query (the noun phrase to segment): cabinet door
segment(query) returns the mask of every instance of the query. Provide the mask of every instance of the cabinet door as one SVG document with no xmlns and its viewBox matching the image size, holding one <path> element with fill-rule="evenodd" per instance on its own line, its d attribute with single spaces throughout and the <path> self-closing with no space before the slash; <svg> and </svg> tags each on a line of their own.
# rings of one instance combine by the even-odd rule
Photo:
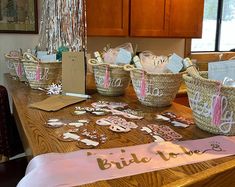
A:
<svg viewBox="0 0 235 187">
<path fill-rule="evenodd" d="M 147 0 L 149 1 L 143 0 L 131 0 L 131 4 L 130 25 L 130 35 L 133 36 L 167 36 L 168 34 L 168 29 L 167 12 L 169 12 L 169 1 L 171 0 Z"/>
<path fill-rule="evenodd" d="M 87 30 L 88 36 L 127 36 L 128 34 L 129 16 L 129 0 L 88 0 L 86 1 L 87 13 Z"/>
<path fill-rule="evenodd" d="M 202 33 L 203 10 L 204 8 L 204 0 L 171 0 L 170 11 L 170 17 L 169 32 L 169 36 L 180 37 L 201 37 Z"/>
</svg>

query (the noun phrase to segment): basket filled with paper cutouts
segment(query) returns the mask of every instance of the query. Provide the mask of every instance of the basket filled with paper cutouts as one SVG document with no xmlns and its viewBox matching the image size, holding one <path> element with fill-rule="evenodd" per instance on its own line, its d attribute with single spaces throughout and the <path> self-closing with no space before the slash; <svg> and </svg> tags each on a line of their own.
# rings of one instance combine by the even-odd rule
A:
<svg viewBox="0 0 235 187">
<path fill-rule="evenodd" d="M 14 51 L 10 52 L 9 54 L 5 54 L 5 58 L 7 62 L 10 75 L 14 77 L 17 77 L 20 81 L 24 82 L 28 82 L 27 81 L 23 65 L 22 60 L 23 57 L 22 56 L 19 51 L 12 52 Z M 14 55 L 11 54 L 13 53 Z"/>
<path fill-rule="evenodd" d="M 198 72 L 193 66 L 187 69 L 188 73 L 182 76 L 184 80 L 187 88 L 187 92 L 189 100 L 190 106 L 193 112 L 193 115 L 196 125 L 201 129 L 214 134 L 231 135 L 235 135 L 235 87 L 227 86 L 223 85 L 217 81 L 208 79 L 208 72 Z"/>
<path fill-rule="evenodd" d="M 162 107 L 171 105 L 172 101 L 175 99 L 176 95 L 177 94 L 182 81 L 182 73 L 179 73 L 175 74 L 171 73 L 151 74 L 146 72 L 146 71 L 135 68 L 132 66 L 127 66 L 124 68 L 128 71 L 130 71 L 130 75 L 132 82 L 133 87 L 138 99 L 141 103 L 142 104 L 146 106 L 157 107 Z"/>
<path fill-rule="evenodd" d="M 42 62 L 30 53 L 24 53 L 22 63 L 23 61 L 23 65 L 25 72 L 25 74 L 31 88 L 34 89 L 42 88 L 46 88 L 53 83 L 58 83 L 61 81 L 62 71 L 62 63 L 60 62 L 54 61 L 56 62 Z"/>
<path fill-rule="evenodd" d="M 151 54 L 150 56 L 154 59 L 153 63 L 147 58 L 147 64 L 143 62 L 138 62 L 137 67 L 133 65 L 126 65 L 125 70 L 130 72 L 130 75 L 132 82 L 133 87 L 139 101 L 144 105 L 154 107 L 160 107 L 169 106 L 175 98 L 181 84 L 182 80 L 182 73 L 173 73 L 168 70 L 165 66 L 168 62 L 168 56 L 156 56 L 149 52 L 145 52 L 142 54 Z"/>
<path fill-rule="evenodd" d="M 17 74 L 16 69 L 14 64 L 19 62 L 22 58 L 22 55 L 21 57 L 20 52 L 16 51 L 12 51 L 7 54 L 5 54 L 5 61 L 8 69 L 11 76 L 12 77 L 13 77 L 17 78 Z"/>
<path fill-rule="evenodd" d="M 95 58 L 89 59 L 88 63 L 92 67 L 96 85 L 97 89 L 97 90 L 101 95 L 112 96 L 119 96 L 124 94 L 130 82 L 130 77 L 129 72 L 125 71 L 124 69 L 124 65 L 129 64 L 131 63 L 132 57 L 134 53 L 133 51 L 132 44 L 130 43 L 125 43 L 123 44 L 118 46 L 114 48 L 110 48 L 108 44 L 101 53 L 97 51 L 95 52 L 94 53 Z"/>
<path fill-rule="evenodd" d="M 119 65 L 112 64 L 106 63 L 98 63 L 96 59 L 90 59 L 88 63 L 92 66 L 96 85 L 97 90 L 101 95 L 112 96 L 119 96 L 124 94 L 130 82 L 130 77 L 129 72 L 125 71 L 123 66 Z"/>
</svg>

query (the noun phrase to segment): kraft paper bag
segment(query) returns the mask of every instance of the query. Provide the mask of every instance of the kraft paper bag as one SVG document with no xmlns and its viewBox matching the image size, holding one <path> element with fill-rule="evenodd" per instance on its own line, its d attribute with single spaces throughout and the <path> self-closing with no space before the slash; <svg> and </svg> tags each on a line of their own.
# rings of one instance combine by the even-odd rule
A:
<svg viewBox="0 0 235 187">
<path fill-rule="evenodd" d="M 63 93 L 74 93 L 85 94 L 86 79 L 85 68 L 84 52 L 63 52 L 62 57 L 62 77 Z"/>
<path fill-rule="evenodd" d="M 46 111 L 57 111 L 63 108 L 72 104 L 73 104 L 86 100 L 85 98 L 75 97 L 71 96 L 57 95 L 53 95 L 42 101 L 34 103 L 29 105 L 29 107 L 39 109 Z"/>
</svg>

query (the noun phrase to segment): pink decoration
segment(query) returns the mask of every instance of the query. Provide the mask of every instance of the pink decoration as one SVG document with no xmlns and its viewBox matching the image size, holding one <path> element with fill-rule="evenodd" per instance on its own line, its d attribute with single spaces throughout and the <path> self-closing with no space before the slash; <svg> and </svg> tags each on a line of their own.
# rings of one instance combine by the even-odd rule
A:
<svg viewBox="0 0 235 187">
<path fill-rule="evenodd" d="M 115 60 L 115 58 L 116 56 L 112 54 L 112 50 L 108 50 L 110 51 L 105 52 L 103 56 L 104 58 L 104 62 L 107 63 L 114 64 Z"/>
<path fill-rule="evenodd" d="M 107 65 L 106 64 L 106 68 L 104 82 L 104 88 L 109 88 L 110 75 L 109 66 Z"/>
<path fill-rule="evenodd" d="M 40 81 L 40 65 L 39 62 L 36 68 L 36 72 L 35 79 L 36 81 Z"/>
<path fill-rule="evenodd" d="M 19 62 L 17 66 L 17 74 L 20 79 L 22 76 L 23 71 L 22 73 L 23 70 L 22 69 L 22 64 Z"/>
<path fill-rule="evenodd" d="M 16 187 L 25 187 L 31 186 L 35 187 L 46 186 L 76 186 L 95 182 L 140 174 L 184 165 L 191 164 L 233 155 L 235 154 L 235 137 L 215 136 L 209 138 L 175 142 L 165 142 L 145 144 L 140 145 L 108 149 L 89 149 L 66 153 L 52 153 L 42 154 L 33 158 L 30 162 L 26 170 L 26 175 Z M 140 187 L 142 184 L 138 184 Z"/>
<path fill-rule="evenodd" d="M 113 115 L 122 115 L 122 116 L 127 118 L 130 119 L 143 119 L 143 117 L 141 116 L 137 116 L 129 113 L 123 112 L 125 111 L 120 111 L 115 109 L 111 109 L 110 112 L 112 112 Z"/>
<path fill-rule="evenodd" d="M 153 135 L 157 135 L 164 139 L 166 141 L 173 141 L 178 140 L 183 138 L 182 135 L 181 135 L 169 127 L 165 125 L 150 124 L 146 126 L 151 129 Z"/>
<path fill-rule="evenodd" d="M 106 107 L 110 109 L 122 108 L 126 108 L 124 107 L 128 106 L 128 104 L 120 102 L 115 102 L 101 101 L 97 101 L 99 102 L 95 102 L 91 104 L 93 106 L 91 107 L 98 108 L 104 108 Z"/>
<path fill-rule="evenodd" d="M 144 71 L 142 71 L 142 75 L 140 89 L 140 94 L 143 99 L 146 95 L 146 84 Z"/>
<path fill-rule="evenodd" d="M 222 99 L 220 93 L 221 95 L 221 84 L 220 82 L 218 86 L 217 95 L 213 98 L 212 105 L 212 123 L 217 126 L 219 126 L 221 124 L 222 108 Z"/>
<path fill-rule="evenodd" d="M 96 121 L 96 124 L 102 126 L 109 126 L 110 129 L 115 132 L 126 132 L 131 131 L 129 130 L 139 127 L 133 122 L 129 122 L 127 121 L 123 118 L 115 116 L 110 116 L 106 118 L 102 118 Z"/>
</svg>

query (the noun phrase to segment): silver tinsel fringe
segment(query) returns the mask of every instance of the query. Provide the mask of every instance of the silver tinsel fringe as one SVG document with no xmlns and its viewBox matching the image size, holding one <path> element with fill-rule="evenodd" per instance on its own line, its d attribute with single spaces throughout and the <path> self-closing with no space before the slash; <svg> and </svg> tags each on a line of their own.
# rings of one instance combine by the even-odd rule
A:
<svg viewBox="0 0 235 187">
<path fill-rule="evenodd" d="M 87 38 L 86 34 L 87 32 L 86 23 L 86 19 L 85 0 L 44 0 L 43 4 L 41 21 L 40 24 L 39 38 L 38 49 L 41 50 L 45 50 L 49 53 L 56 53 L 59 47 L 68 47 L 70 51 L 86 51 L 87 43 Z"/>
</svg>

